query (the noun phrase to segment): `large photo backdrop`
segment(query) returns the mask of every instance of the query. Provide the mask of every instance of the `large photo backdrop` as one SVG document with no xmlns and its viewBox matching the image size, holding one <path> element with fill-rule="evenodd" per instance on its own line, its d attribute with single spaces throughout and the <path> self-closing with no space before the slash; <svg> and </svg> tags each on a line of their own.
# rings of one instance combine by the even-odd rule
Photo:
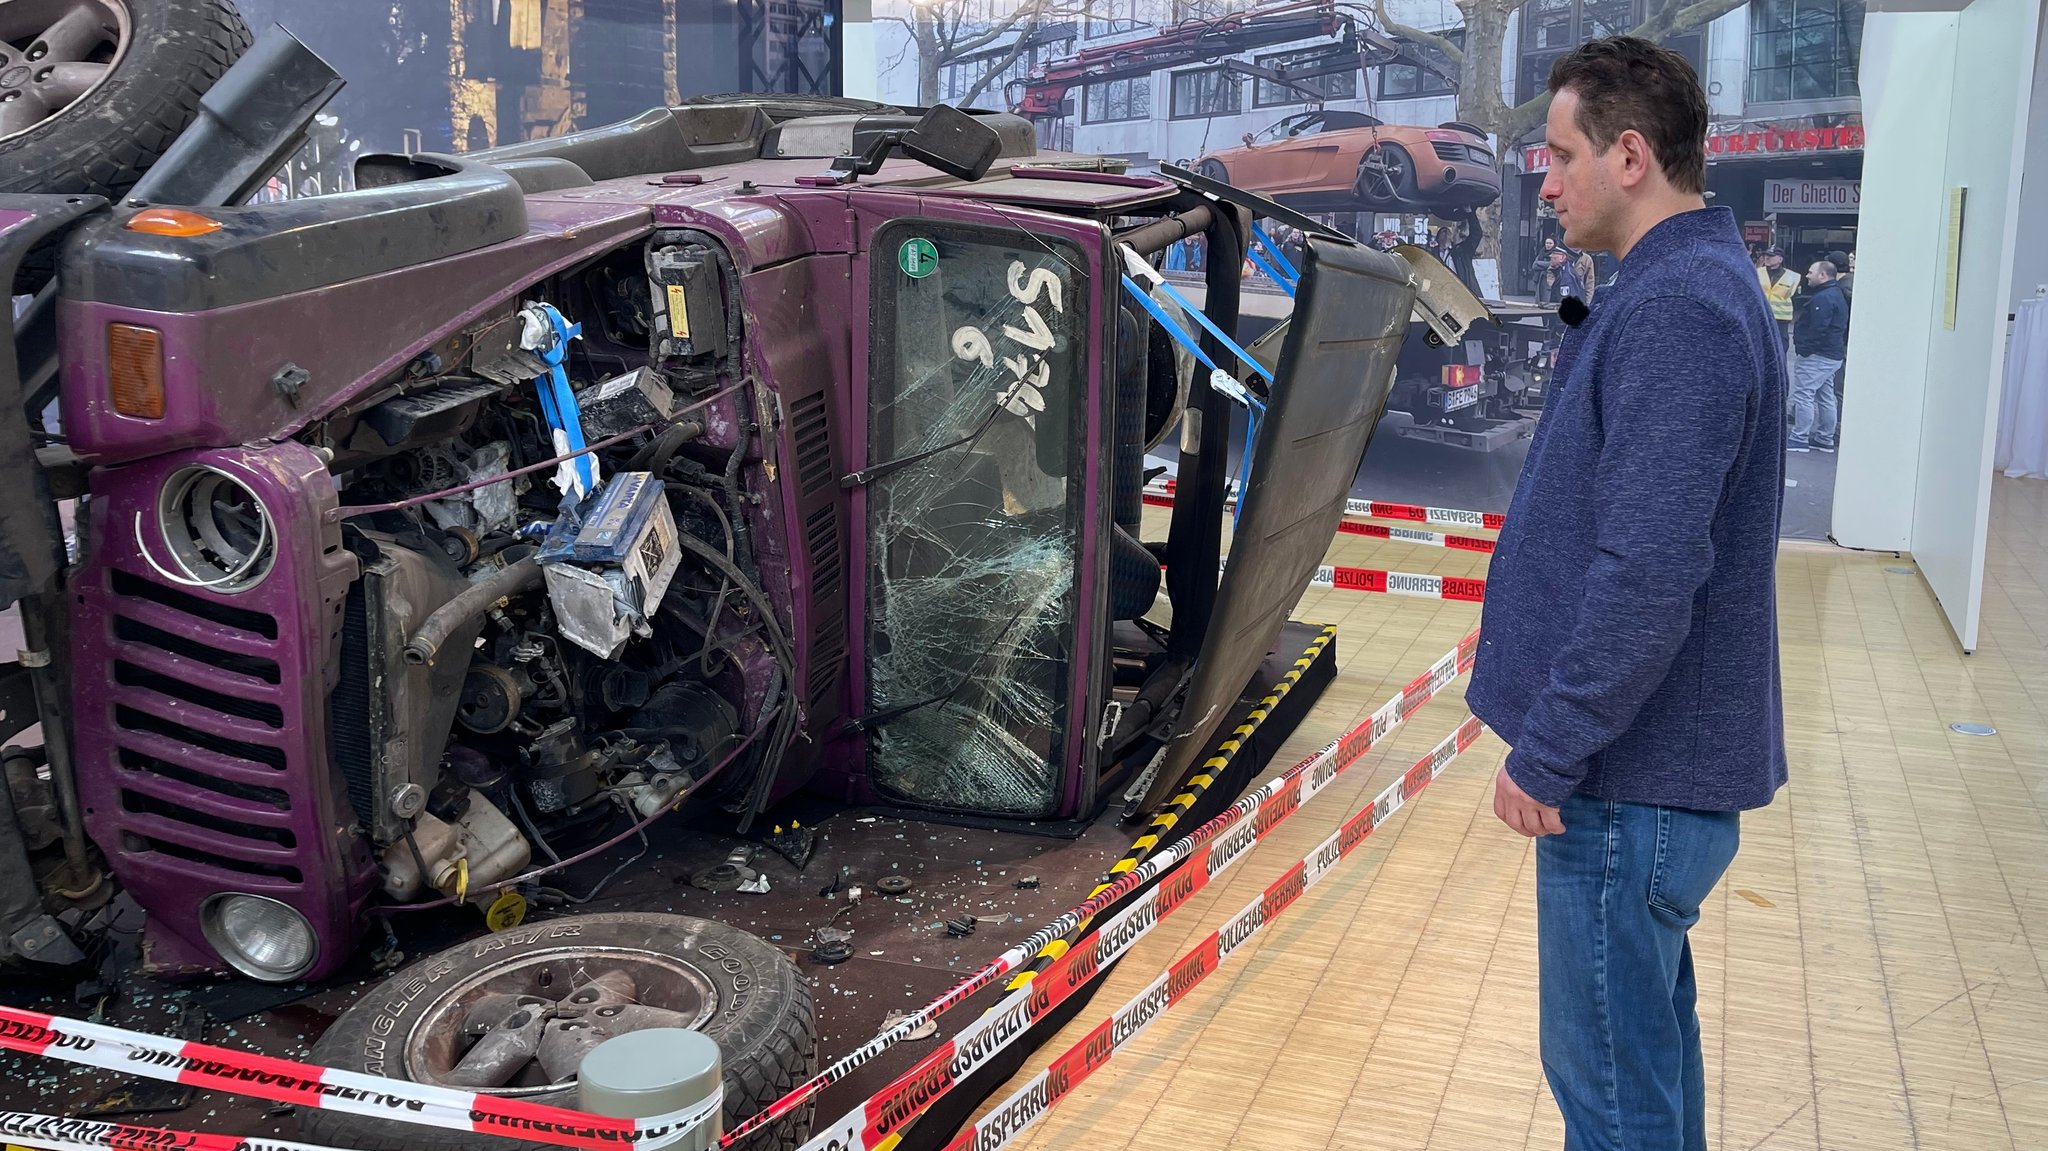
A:
<svg viewBox="0 0 2048 1151">
<path fill-rule="evenodd" d="M 314 194 L 346 187 L 353 155 L 363 150 L 466 151 L 606 124 L 694 96 L 737 91 L 775 91 L 830 95 L 840 90 L 838 0 L 236 0 L 252 30 L 280 23 L 334 65 L 349 83 L 320 119 L 315 138 L 267 193 L 275 197 Z"/>
<path fill-rule="evenodd" d="M 1855 243 L 1864 132 L 1856 77 L 1864 14 L 1863 0 L 1402 0 L 1252 4 L 1234 0 L 879 0 L 872 12 L 877 95 L 894 103 L 960 105 L 1012 111 L 1033 118 L 1043 147 L 1119 157 L 1138 171 L 1169 162 L 1273 197 L 1367 242 L 1428 245 L 1515 328 L 1499 340 L 1526 373 L 1555 342 L 1556 322 L 1541 320 L 1565 293 L 1594 300 L 1614 266 L 1605 253 L 1570 251 L 1539 192 L 1549 161 L 1542 130 L 1550 62 L 1586 39 L 1626 32 L 1653 38 L 1688 56 L 1706 86 L 1713 125 L 1707 147 L 1710 201 L 1733 209 L 1758 257 L 1761 280 L 1799 279 L 1820 258 L 1847 265 Z M 1400 395 L 1359 476 L 1359 495 L 1488 511 L 1504 510 L 1540 408 L 1540 388 L 1472 397 L 1445 374 L 1436 395 Z M 1834 456 L 1795 458 L 1785 517 L 1788 535 L 1827 536 Z M 1248 336 L 1286 310 L 1284 297 L 1246 306 Z M 1168 255 L 1168 273 L 1198 273 L 1201 251 L 1181 248 Z M 1510 368 L 1500 355 L 1473 349 L 1469 358 L 1491 379 Z M 1245 277 L 1255 297 L 1278 289 L 1256 266 Z M 1853 382 L 1836 380 L 1844 404 Z"/>
</svg>

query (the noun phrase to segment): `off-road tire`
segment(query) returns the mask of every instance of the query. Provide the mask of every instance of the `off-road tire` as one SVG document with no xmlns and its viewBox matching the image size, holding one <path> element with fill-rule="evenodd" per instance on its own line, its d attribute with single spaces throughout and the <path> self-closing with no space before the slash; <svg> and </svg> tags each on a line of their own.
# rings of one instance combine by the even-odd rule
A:
<svg viewBox="0 0 2048 1151">
<path fill-rule="evenodd" d="M 43 123 L 0 142 L 0 193 L 24 194 L 95 195 L 118 201 L 197 116 L 200 98 L 252 43 L 249 30 L 230 0 L 125 0 L 130 20 L 129 40 L 119 61 L 98 87 Z M 56 247 L 47 246 L 29 255 L 17 276 L 16 287 L 42 282 L 54 268 Z"/>
<path fill-rule="evenodd" d="M 410 965 L 362 996 L 315 1041 L 308 1060 L 319 1065 L 412 1081 L 401 1039 L 438 999 L 432 986 L 450 987 L 468 977 L 537 952 L 570 947 L 604 947 L 646 950 L 688 961 L 719 988 L 721 1009 L 702 1029 L 721 1048 L 726 1129 L 760 1111 L 816 1072 L 816 1034 L 810 988 L 793 963 L 766 941 L 734 927 L 694 917 L 648 913 L 598 913 L 538 921 L 451 948 Z M 553 1151 L 543 1145 L 359 1116 L 343 1112 L 298 1109 L 301 1136 L 306 1142 L 361 1151 Z M 815 1103 L 809 1103 L 742 1144 L 746 1151 L 793 1151 L 808 1135 Z M 519 1096 L 522 1101 L 576 1108 L 574 1086 Z M 427 990 L 408 999 L 391 993 L 419 978 L 430 981 Z M 736 977 L 749 979 L 749 991 L 734 1008 Z M 373 1027 L 383 1017 L 390 1021 L 375 1044 Z M 713 961 L 705 949 L 722 948 L 725 962 Z"/>
</svg>

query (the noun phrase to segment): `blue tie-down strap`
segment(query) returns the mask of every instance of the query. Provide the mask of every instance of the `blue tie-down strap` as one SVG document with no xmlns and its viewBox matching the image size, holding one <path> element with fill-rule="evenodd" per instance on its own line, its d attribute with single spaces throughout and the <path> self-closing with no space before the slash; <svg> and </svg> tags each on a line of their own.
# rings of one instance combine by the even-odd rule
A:
<svg viewBox="0 0 2048 1151">
<path fill-rule="evenodd" d="M 1167 314 L 1161 305 L 1140 287 L 1128 274 L 1121 278 L 1126 289 L 1176 341 L 1189 350 L 1199 362 L 1211 370 L 1210 384 L 1213 389 L 1245 407 L 1247 411 L 1247 435 L 1239 466 L 1238 483 L 1239 497 L 1233 513 L 1233 529 L 1241 515 L 1245 501 L 1244 494 L 1260 416 L 1265 412 L 1265 404 L 1233 377 L 1218 366 L 1201 348 L 1198 341 Z M 1262 367 L 1234 344 L 1226 340 L 1242 359 L 1263 371 Z"/>
<path fill-rule="evenodd" d="M 571 325 L 554 305 L 541 302 L 527 306 L 524 315 L 546 325 L 545 330 L 536 332 L 531 324 L 522 337 L 522 343 L 547 365 L 547 371 L 534 379 L 542 411 L 552 430 L 561 435 L 560 452 L 579 452 L 586 446 L 580 422 L 580 410 L 563 368 L 571 340 L 581 337 L 581 324 Z M 595 457 L 585 453 L 567 461 L 565 503 L 577 503 L 598 485 L 598 475 Z"/>
<path fill-rule="evenodd" d="M 1125 287 L 1185 346 L 1194 347 L 1192 340 L 1178 325 L 1166 317 L 1135 277 L 1142 277 L 1145 283 L 1164 293 L 1239 360 L 1248 364 L 1271 384 L 1275 375 L 1255 359 L 1230 336 L 1223 331 L 1128 245 L 1121 245 L 1120 250 L 1123 254 L 1126 266 L 1124 277 Z M 1204 355 L 1201 360 L 1213 368 L 1218 366 Z"/>
<path fill-rule="evenodd" d="M 1295 296 L 1300 275 L 1287 258 L 1284 252 L 1258 224 L 1254 223 L 1252 228 L 1255 245 L 1251 255 L 1254 261 L 1282 286 L 1291 297 Z M 1259 254 L 1258 247 L 1264 247 L 1271 257 L 1271 263 Z"/>
</svg>

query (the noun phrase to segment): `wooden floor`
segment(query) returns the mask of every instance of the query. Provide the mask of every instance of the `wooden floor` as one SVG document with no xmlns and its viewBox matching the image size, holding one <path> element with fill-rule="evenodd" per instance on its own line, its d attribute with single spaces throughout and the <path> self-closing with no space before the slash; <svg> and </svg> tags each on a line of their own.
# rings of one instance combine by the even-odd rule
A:
<svg viewBox="0 0 2048 1151">
<path fill-rule="evenodd" d="M 1980 651 L 1963 657 L 1925 584 L 1898 557 L 1790 543 L 1780 557 L 1780 595 L 1791 783 L 1771 807 L 1745 816 L 1741 851 L 1693 935 L 1701 988 L 1711 1145 L 1736 1151 L 1869 1148 L 2048 1148 L 2048 515 L 2048 483 L 1998 479 Z M 1012 1146 L 1085 1149 L 1557 1148 L 1563 1129 L 1538 1068 L 1532 848 L 1491 816 L 1491 779 L 1506 749 L 1489 734 L 1289 912 Z M 1384 750 L 1357 766 L 1134 950 L 1068 1032 L 1043 1048 L 1027 1075 L 1064 1050 L 1303 855 L 1465 716 L 1461 699 L 1445 697 L 1421 710 Z M 1341 675 L 1283 761 L 1293 762 L 1352 725 L 1476 624 L 1477 606 L 1338 591 L 1310 592 L 1297 615 L 1340 624 Z M 1482 575 L 1485 557 L 1342 536 L 1334 562 L 1418 572 Z M 1994 724 L 1996 737 L 1957 736 L 1949 723 Z"/>
</svg>

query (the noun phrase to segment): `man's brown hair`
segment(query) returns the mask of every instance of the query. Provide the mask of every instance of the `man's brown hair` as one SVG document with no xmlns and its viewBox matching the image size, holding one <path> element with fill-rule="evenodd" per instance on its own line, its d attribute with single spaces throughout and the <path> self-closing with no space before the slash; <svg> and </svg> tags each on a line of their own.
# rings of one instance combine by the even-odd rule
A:
<svg viewBox="0 0 2048 1151">
<path fill-rule="evenodd" d="M 1707 99 L 1692 65 L 1681 54 L 1639 37 L 1619 36 L 1592 40 L 1554 60 L 1547 87 L 1554 94 L 1569 90 L 1579 97 L 1575 123 L 1603 153 L 1626 131 L 1634 128 L 1646 139 L 1673 188 L 1697 194 L 1705 190 L 1705 140 L 1708 121 Z"/>
</svg>

